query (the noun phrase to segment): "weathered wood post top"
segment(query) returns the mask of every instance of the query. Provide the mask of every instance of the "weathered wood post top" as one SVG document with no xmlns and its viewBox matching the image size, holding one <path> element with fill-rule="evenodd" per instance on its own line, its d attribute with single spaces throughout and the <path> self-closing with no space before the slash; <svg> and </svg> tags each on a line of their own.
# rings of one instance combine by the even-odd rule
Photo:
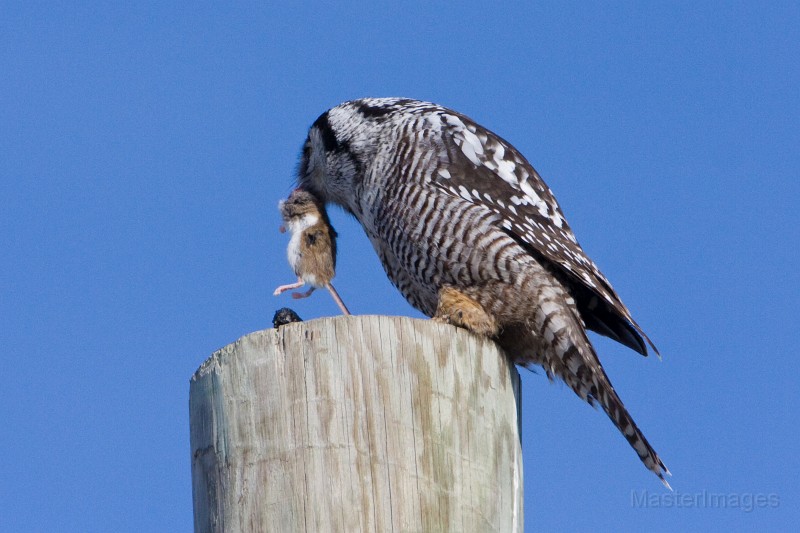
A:
<svg viewBox="0 0 800 533">
<path fill-rule="evenodd" d="M 249 334 L 213 354 L 197 371 L 190 382 L 190 422 L 195 532 L 373 531 L 495 531 L 504 533 L 523 530 L 522 464 L 519 428 L 519 374 L 495 344 L 461 329 L 427 320 L 380 316 L 344 316 L 297 323 Z"/>
</svg>

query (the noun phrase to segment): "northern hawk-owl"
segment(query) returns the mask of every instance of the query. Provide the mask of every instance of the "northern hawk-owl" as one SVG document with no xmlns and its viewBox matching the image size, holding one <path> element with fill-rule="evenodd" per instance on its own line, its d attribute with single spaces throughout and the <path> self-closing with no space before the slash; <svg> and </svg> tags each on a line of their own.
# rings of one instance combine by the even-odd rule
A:
<svg viewBox="0 0 800 533">
<path fill-rule="evenodd" d="M 346 102 L 323 113 L 312 125 L 304 145 L 298 172 L 298 184 L 325 200 L 341 206 L 361 223 L 391 281 L 411 304 L 427 316 L 436 317 L 493 338 L 518 365 L 541 364 L 550 378 L 559 377 L 584 401 L 601 406 L 643 461 L 663 482 L 669 471 L 631 418 L 607 377 L 585 330 L 594 330 L 646 355 L 648 345 L 658 353 L 603 274 L 580 247 L 550 189 L 526 159 L 511 144 L 464 115 L 432 103 L 400 98 L 368 98 Z"/>
</svg>

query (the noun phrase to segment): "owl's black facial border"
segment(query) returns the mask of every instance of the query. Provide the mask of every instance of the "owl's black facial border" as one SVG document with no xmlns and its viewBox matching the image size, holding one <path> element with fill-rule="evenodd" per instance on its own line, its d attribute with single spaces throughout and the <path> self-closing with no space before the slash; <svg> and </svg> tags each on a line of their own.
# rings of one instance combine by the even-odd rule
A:
<svg viewBox="0 0 800 533">
<path fill-rule="evenodd" d="M 318 129 L 325 149 L 328 152 L 336 152 L 349 151 L 349 147 L 347 141 L 339 141 L 336 136 L 334 131 L 329 122 L 328 115 L 327 111 L 319 116 L 312 126 Z"/>
</svg>

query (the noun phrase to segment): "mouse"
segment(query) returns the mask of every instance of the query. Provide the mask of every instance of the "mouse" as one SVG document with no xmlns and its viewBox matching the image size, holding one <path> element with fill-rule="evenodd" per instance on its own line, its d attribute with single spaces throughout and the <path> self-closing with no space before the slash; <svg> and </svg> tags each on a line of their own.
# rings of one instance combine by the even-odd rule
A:
<svg viewBox="0 0 800 533">
<path fill-rule="evenodd" d="M 299 188 L 291 192 L 287 199 L 279 201 L 279 208 L 284 224 L 279 230 L 283 233 L 288 231 L 291 235 L 287 250 L 288 261 L 298 278 L 296 283 L 283 285 L 276 288 L 273 294 L 277 296 L 286 291 L 300 288 L 306 285 L 312 286 L 305 292 L 292 292 L 293 299 L 307 298 L 318 288 L 324 288 L 328 290 L 339 307 L 346 316 L 351 314 L 330 281 L 335 276 L 336 254 L 336 241 L 337 235 L 331 224 L 323 203 L 309 191 Z"/>
</svg>

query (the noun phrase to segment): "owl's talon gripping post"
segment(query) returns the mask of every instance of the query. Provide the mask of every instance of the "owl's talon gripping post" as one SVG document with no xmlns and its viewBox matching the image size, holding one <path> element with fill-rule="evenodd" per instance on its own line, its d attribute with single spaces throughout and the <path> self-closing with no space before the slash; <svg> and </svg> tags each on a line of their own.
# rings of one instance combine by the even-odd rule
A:
<svg viewBox="0 0 800 533">
<path fill-rule="evenodd" d="M 488 315 L 482 306 L 472 298 L 452 287 L 446 286 L 439 291 L 439 299 L 434 320 L 447 323 L 467 329 L 479 335 L 493 337 L 498 333 L 499 328 L 494 318 Z"/>
</svg>

